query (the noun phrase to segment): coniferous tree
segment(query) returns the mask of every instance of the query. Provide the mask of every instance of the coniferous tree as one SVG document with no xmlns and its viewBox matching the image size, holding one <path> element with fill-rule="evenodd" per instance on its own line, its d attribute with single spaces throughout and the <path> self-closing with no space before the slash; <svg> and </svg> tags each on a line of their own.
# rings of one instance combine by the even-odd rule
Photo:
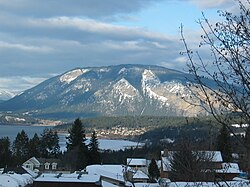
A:
<svg viewBox="0 0 250 187">
<path fill-rule="evenodd" d="M 150 164 L 149 165 L 148 169 L 149 177 L 151 182 L 156 182 L 156 178 L 157 179 L 157 181 L 160 176 L 160 172 L 156 162 L 155 159 L 152 159 Z"/>
<path fill-rule="evenodd" d="M 29 156 L 32 157 L 33 157 L 33 156 L 38 158 L 39 156 L 40 158 L 41 143 L 39 136 L 38 136 L 36 132 L 31 140 L 30 138 L 29 145 Z"/>
<path fill-rule="evenodd" d="M 23 129 L 20 133 L 18 133 L 13 143 L 13 154 L 15 158 L 16 164 L 21 164 L 26 160 L 28 159 L 29 155 L 29 140 L 28 136 Z"/>
<path fill-rule="evenodd" d="M 96 134 L 96 133 L 97 132 L 93 131 L 90 141 L 89 146 L 88 144 L 89 148 L 89 164 L 96 164 L 100 163 L 100 159 L 99 146 L 98 140 Z"/>
<path fill-rule="evenodd" d="M 88 158 L 88 149 L 85 143 L 86 139 L 85 134 L 85 129 L 83 128 L 81 120 L 78 118 L 77 118 L 69 131 L 69 135 L 67 138 L 68 141 L 66 147 L 67 145 L 67 153 L 66 155 L 72 159 L 72 169 L 82 169 L 86 167 L 87 166 Z"/>
<path fill-rule="evenodd" d="M 41 156 L 45 158 L 57 158 L 60 152 L 59 139 L 57 132 L 53 132 L 52 129 L 45 129 L 41 135 Z"/>
<path fill-rule="evenodd" d="M 217 150 L 221 151 L 221 152 L 223 159 L 224 162 L 231 162 L 232 160 L 232 152 L 231 147 L 230 134 L 228 130 L 226 125 L 223 125 L 221 129 L 217 138 Z"/>
<path fill-rule="evenodd" d="M 12 154 L 10 148 L 10 141 L 8 137 L 2 137 L 4 138 L 0 138 L 0 166 L 1 168 L 4 167 L 8 166 L 10 163 L 12 155 L 10 154 Z"/>
</svg>

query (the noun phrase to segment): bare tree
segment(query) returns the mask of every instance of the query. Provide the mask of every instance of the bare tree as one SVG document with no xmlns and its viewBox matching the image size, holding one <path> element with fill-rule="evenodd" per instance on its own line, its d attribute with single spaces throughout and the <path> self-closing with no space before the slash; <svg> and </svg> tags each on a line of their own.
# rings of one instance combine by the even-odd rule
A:
<svg viewBox="0 0 250 187">
<path fill-rule="evenodd" d="M 198 22 L 203 32 L 201 39 L 200 47 L 208 47 L 210 50 L 212 58 L 210 60 L 203 58 L 199 52 L 193 52 L 188 46 L 183 33 L 183 29 L 181 26 L 181 35 L 185 48 L 185 53 L 189 60 L 188 65 L 189 71 L 195 78 L 192 85 L 193 87 L 195 84 L 196 89 L 192 89 L 192 96 L 200 102 L 194 102 L 194 100 L 186 99 L 190 104 L 202 107 L 208 112 L 221 124 L 226 125 L 229 130 L 232 134 L 229 124 L 235 120 L 235 123 L 244 124 L 242 123 L 250 124 L 250 8 L 250 0 L 235 0 L 239 6 L 239 11 L 234 14 L 227 11 L 217 11 L 223 20 L 212 25 L 204 15 Z M 246 157 L 249 164 L 250 156 L 250 145 L 239 139 L 246 150 Z M 208 79 L 212 79 L 214 81 L 214 85 L 209 83 Z"/>
</svg>

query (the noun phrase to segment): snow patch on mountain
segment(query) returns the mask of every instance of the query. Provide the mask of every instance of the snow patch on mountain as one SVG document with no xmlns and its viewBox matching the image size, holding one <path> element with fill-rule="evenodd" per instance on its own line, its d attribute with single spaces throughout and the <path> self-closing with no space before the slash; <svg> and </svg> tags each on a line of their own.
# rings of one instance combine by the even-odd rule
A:
<svg viewBox="0 0 250 187">
<path fill-rule="evenodd" d="M 89 71 L 89 69 L 75 69 L 77 70 L 73 70 L 71 71 L 66 73 L 60 77 L 60 81 L 62 82 L 66 82 L 68 84 L 74 80 L 81 75 Z"/>
<path fill-rule="evenodd" d="M 128 97 L 132 97 L 137 96 L 139 92 L 138 91 L 138 90 L 131 85 L 125 78 L 120 79 L 116 84 L 115 83 L 113 87 L 115 92 L 121 93 L 125 93 Z"/>
<path fill-rule="evenodd" d="M 138 90 L 131 85 L 126 79 L 123 78 L 121 79 L 115 84 L 114 85 L 112 91 L 114 95 L 118 95 L 119 99 L 119 102 L 122 102 L 122 104 L 125 99 L 133 99 L 133 97 L 135 97 L 139 95 L 139 94 Z"/>
<path fill-rule="evenodd" d="M 127 69 L 124 67 L 122 68 L 121 69 L 118 73 L 119 75 L 125 73 L 126 73 Z"/>
<path fill-rule="evenodd" d="M 37 100 L 44 100 L 48 98 L 47 94 L 46 94 L 42 92 L 43 93 L 39 93 L 36 99 Z"/>
<path fill-rule="evenodd" d="M 110 70 L 110 68 L 100 68 L 98 71 L 101 73 L 109 72 Z"/>
<path fill-rule="evenodd" d="M 168 98 L 167 98 L 162 95 L 160 95 L 154 92 L 153 89 L 159 87 L 161 83 L 158 77 L 150 70 L 144 70 L 144 72 L 142 74 L 142 79 L 141 81 L 143 93 L 148 97 L 152 99 L 158 100 L 162 102 L 166 105 L 170 105 L 166 102 L 168 102 Z"/>
<path fill-rule="evenodd" d="M 27 121 L 23 118 L 14 117 L 10 116 L 5 116 L 6 121 L 13 121 L 20 122 L 24 122 Z"/>
</svg>

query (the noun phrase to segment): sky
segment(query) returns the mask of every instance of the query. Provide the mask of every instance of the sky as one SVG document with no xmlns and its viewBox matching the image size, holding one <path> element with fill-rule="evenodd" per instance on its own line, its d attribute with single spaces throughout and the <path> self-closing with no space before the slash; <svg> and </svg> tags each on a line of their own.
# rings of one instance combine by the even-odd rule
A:
<svg viewBox="0 0 250 187">
<path fill-rule="evenodd" d="M 0 91 L 3 90 L 17 93 L 28 89 L 49 78 L 63 73 L 72 69 L 97 66 L 101 66 L 123 64 L 138 64 L 157 65 L 186 72 L 186 58 L 179 53 L 184 50 L 183 44 L 180 40 L 180 25 L 184 25 L 184 34 L 190 46 L 197 49 L 200 41 L 201 30 L 197 21 L 202 18 L 202 11 L 212 23 L 219 19 L 217 10 L 233 10 L 236 5 L 235 0 L 122 0 L 19 0 L 0 0 Z"/>
</svg>

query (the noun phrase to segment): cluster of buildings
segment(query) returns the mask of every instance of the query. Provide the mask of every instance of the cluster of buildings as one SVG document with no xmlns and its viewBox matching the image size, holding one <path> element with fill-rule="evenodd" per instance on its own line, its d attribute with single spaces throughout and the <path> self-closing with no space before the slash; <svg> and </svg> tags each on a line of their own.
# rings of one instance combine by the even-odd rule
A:
<svg viewBox="0 0 250 187">
<path fill-rule="evenodd" d="M 142 134 L 146 132 L 148 130 L 144 127 L 138 128 L 131 128 L 119 126 L 115 126 L 117 127 L 113 127 L 109 129 L 104 129 L 98 130 L 100 129 L 95 129 L 96 133 L 97 131 L 98 136 L 105 137 L 109 137 L 116 136 L 120 137 L 123 136 L 121 137 L 137 136 Z"/>
<path fill-rule="evenodd" d="M 184 186 L 188 185 L 195 186 L 203 186 L 203 184 L 208 187 L 222 185 L 231 186 L 241 186 L 243 187 L 250 186 L 250 181 L 245 178 L 237 163 L 224 163 L 220 151 L 205 151 L 201 154 L 207 154 L 211 159 L 210 161 L 216 174 L 222 178 L 223 180 L 219 182 L 201 182 L 197 183 L 177 182 L 172 182 L 168 179 L 171 171 L 171 162 L 174 152 L 165 150 L 161 152 L 161 159 L 156 162 L 160 171 L 160 179 L 155 183 L 150 183 L 148 171 L 148 168 L 151 161 L 144 158 L 127 158 L 127 165 L 90 165 L 81 171 L 76 171 L 72 173 L 64 168 L 60 166 L 60 160 L 56 159 L 45 159 L 33 157 L 24 162 L 21 167 L 22 171 L 17 174 L 14 172 L 3 172 L 0 176 L 0 186 L 12 187 L 21 187 L 28 186 L 41 187 L 45 186 L 52 187 L 66 187 L 70 186 L 75 187 L 144 187 L 149 186 L 147 187 Z"/>
</svg>

